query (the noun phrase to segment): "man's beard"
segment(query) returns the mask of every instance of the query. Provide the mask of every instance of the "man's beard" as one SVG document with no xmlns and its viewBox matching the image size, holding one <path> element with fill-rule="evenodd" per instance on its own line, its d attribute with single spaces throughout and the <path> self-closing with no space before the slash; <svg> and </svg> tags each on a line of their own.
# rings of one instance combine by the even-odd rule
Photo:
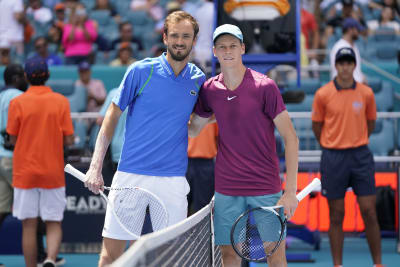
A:
<svg viewBox="0 0 400 267">
<path fill-rule="evenodd" d="M 357 41 L 359 38 L 358 34 L 354 34 L 352 37 L 353 42 L 354 41 Z"/>
<path fill-rule="evenodd" d="M 174 53 L 173 49 L 171 48 L 170 50 L 168 47 L 168 52 L 172 58 L 173 60 L 178 61 L 182 61 L 186 59 L 189 55 L 191 51 L 192 47 L 189 47 L 191 48 L 185 51 L 179 51 L 178 53 Z"/>
</svg>

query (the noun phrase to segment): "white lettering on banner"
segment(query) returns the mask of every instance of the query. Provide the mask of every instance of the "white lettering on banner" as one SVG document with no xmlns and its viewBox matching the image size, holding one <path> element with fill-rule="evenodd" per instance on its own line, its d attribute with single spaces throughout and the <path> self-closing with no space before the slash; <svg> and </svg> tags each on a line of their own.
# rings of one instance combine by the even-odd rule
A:
<svg viewBox="0 0 400 267">
<path fill-rule="evenodd" d="M 74 212 L 77 214 L 104 214 L 106 210 L 107 203 L 106 202 L 102 197 L 98 196 L 87 196 L 89 197 L 81 196 L 80 197 L 74 196 L 67 196 L 67 211 Z"/>
</svg>

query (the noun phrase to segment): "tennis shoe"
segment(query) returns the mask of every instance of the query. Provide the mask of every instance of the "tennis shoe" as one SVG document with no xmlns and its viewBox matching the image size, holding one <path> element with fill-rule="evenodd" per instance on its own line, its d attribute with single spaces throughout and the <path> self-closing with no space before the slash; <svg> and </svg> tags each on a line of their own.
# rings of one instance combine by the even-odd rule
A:
<svg viewBox="0 0 400 267">
<path fill-rule="evenodd" d="M 45 260 L 43 263 L 43 267 L 56 267 L 56 266 L 55 262 L 49 259 Z"/>
</svg>

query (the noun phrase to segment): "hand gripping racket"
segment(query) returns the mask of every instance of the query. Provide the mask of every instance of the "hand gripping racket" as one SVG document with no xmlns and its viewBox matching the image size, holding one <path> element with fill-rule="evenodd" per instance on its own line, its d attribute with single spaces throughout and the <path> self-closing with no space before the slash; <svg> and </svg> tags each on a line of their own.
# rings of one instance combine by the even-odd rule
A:
<svg viewBox="0 0 400 267">
<path fill-rule="evenodd" d="M 149 191 L 139 187 L 125 188 L 117 188 L 107 187 L 103 186 L 105 190 L 113 191 L 112 197 L 108 198 L 103 191 L 100 191 L 100 195 L 104 198 L 107 203 L 107 207 L 111 210 L 120 226 L 129 234 L 137 240 L 140 236 L 143 225 L 146 212 L 149 211 L 153 230 L 156 231 L 164 228 L 168 226 L 168 213 L 162 201 L 155 195 Z M 69 164 L 67 164 L 63 170 L 85 183 L 85 174 L 84 174 Z"/>
<path fill-rule="evenodd" d="M 248 210 L 239 216 L 233 224 L 230 237 L 232 246 L 236 253 L 242 258 L 248 261 L 259 262 L 266 262 L 266 259 L 274 253 L 279 246 L 282 240 L 285 236 L 287 220 L 283 214 L 283 206 L 273 206 L 269 207 L 259 207 Z M 319 187 L 321 183 L 318 178 L 314 178 L 314 180 L 301 191 L 296 197 L 300 201 L 312 191 Z"/>
</svg>

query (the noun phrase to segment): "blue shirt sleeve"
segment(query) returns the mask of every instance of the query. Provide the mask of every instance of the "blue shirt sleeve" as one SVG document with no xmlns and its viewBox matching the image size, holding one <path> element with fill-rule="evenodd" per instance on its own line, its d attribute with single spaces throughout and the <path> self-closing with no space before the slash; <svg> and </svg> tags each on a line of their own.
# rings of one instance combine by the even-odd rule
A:
<svg viewBox="0 0 400 267">
<path fill-rule="evenodd" d="M 138 65 L 134 64 L 132 66 L 128 68 L 120 85 L 117 93 L 114 97 L 112 101 L 123 111 L 132 103 L 137 93 L 139 84 L 140 84 L 139 80 L 140 80 L 139 74 L 137 71 L 137 66 Z"/>
</svg>

